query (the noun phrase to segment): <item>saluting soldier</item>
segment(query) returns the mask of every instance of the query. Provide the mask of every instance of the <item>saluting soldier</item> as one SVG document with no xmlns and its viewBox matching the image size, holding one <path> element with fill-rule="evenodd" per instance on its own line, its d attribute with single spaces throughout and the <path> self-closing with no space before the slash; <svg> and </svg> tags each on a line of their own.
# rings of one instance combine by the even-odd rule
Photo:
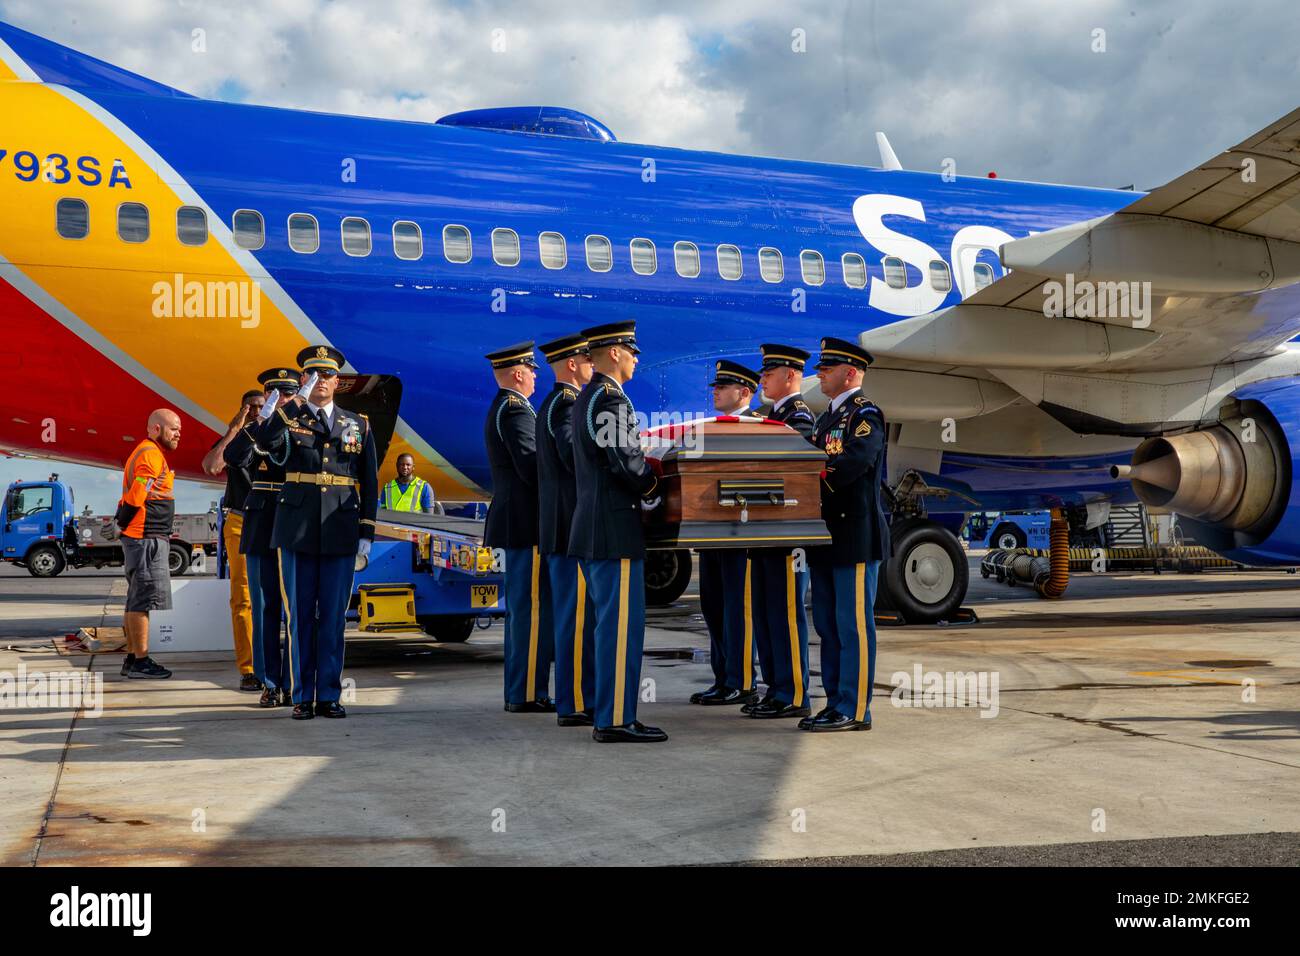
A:
<svg viewBox="0 0 1300 956">
<path fill-rule="evenodd" d="M 595 608 L 596 684 L 593 738 L 599 742 L 659 742 L 668 739 L 663 731 L 636 721 L 645 625 L 644 563 L 645 549 L 641 510 L 659 504 L 654 495 L 659 483 L 641 452 L 633 406 L 622 388 L 632 378 L 638 359 L 634 321 L 606 324 L 585 331 L 595 372 L 573 406 L 575 478 L 577 501 L 570 533 L 569 554 L 578 558 Z"/>
<path fill-rule="evenodd" d="M 690 703 L 711 706 L 740 704 L 743 709 L 759 700 L 753 679 L 754 635 L 750 571 L 747 550 L 742 547 L 699 550 L 699 587 L 701 610 L 710 634 L 710 659 L 715 681 L 709 689 L 690 695 Z M 715 379 L 711 384 L 715 411 L 721 416 L 739 416 L 749 412 L 751 400 L 758 389 L 760 374 L 737 362 L 723 359 L 715 362 Z"/>
<path fill-rule="evenodd" d="M 286 473 L 278 498 L 271 544 L 278 550 L 282 585 L 287 606 L 290 683 L 294 719 L 347 717 L 340 700 L 344 649 L 345 614 L 350 600 L 357 557 L 367 558 L 375 532 L 378 495 L 376 444 L 367 418 L 350 413 L 334 404 L 334 395 L 345 356 L 329 345 L 307 347 L 298 356 L 301 386 L 293 397 L 269 417 L 257 437 L 270 456 L 283 461 Z"/>
<path fill-rule="evenodd" d="M 568 335 L 539 347 L 555 375 L 555 385 L 540 406 L 536 423 L 540 549 L 545 563 L 551 592 L 555 645 L 555 701 L 559 726 L 591 726 L 595 693 L 594 640 L 595 616 L 589 605 L 588 588 L 577 559 L 568 555 L 569 531 L 576 505 L 576 487 L 574 474 L 572 409 L 580 391 L 591 379 L 593 368 L 586 338 L 581 333 Z"/>
<path fill-rule="evenodd" d="M 538 479 L 535 412 L 529 401 L 535 387 L 537 365 L 532 340 L 487 354 L 499 389 L 489 407 L 485 423 L 485 444 L 494 489 L 486 520 L 484 543 L 503 552 L 506 599 L 504 630 L 504 710 L 513 713 L 555 712 L 555 704 L 548 694 L 549 673 L 554 654 L 548 578 L 539 554 Z"/>
<path fill-rule="evenodd" d="M 239 548 L 247 563 L 252 609 L 252 645 L 254 674 L 264 687 L 258 704 L 262 707 L 288 706 L 292 704 L 287 646 L 282 647 L 281 632 L 283 606 L 278 557 L 272 542 L 276 506 L 284 479 L 288 445 L 281 445 L 275 456 L 259 445 L 257 439 L 266 417 L 293 399 L 300 381 L 292 369 L 272 368 L 257 377 L 265 392 L 264 414 L 254 422 L 242 427 L 223 451 L 224 459 L 229 467 L 247 469 L 251 480 L 250 491 L 246 499 Z"/>
<path fill-rule="evenodd" d="M 811 714 L 808 702 L 808 630 L 803 600 L 810 582 L 806 560 L 800 561 L 790 548 L 751 548 L 750 553 L 755 638 L 762 664 L 765 654 L 771 671 L 763 667 L 768 690 L 764 700 L 747 708 L 748 715 L 755 718 L 802 718 Z M 763 343 L 760 383 L 762 397 L 773 405 L 768 418 L 785 423 L 811 441 L 815 428 L 815 416 L 801 395 L 803 372 L 810 353 L 792 346 Z"/>
<path fill-rule="evenodd" d="M 883 413 L 860 392 L 864 372 L 874 359 L 867 351 L 850 342 L 830 337 L 822 339 L 817 375 L 823 392 L 832 402 L 818 420 L 813 442 L 829 456 L 822 478 L 822 515 L 831 535 L 832 545 L 810 549 L 814 622 L 821 639 L 821 673 L 828 704 L 818 715 L 800 720 L 799 728 L 814 731 L 871 730 L 870 714 L 876 647 L 874 610 L 879 564 L 889 553 L 889 526 L 881 503 L 880 488 L 885 472 L 886 435 Z"/>
</svg>

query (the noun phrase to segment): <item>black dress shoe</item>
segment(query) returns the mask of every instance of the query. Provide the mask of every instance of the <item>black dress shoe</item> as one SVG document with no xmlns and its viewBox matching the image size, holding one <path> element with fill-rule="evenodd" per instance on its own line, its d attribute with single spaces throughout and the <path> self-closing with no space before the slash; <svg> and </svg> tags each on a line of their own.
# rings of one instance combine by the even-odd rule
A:
<svg viewBox="0 0 1300 956">
<path fill-rule="evenodd" d="M 719 685 L 711 685 L 707 690 L 692 694 L 689 699 L 689 704 L 700 704 L 704 703 L 704 698 L 711 695 L 715 695 L 719 693 Z"/>
<path fill-rule="evenodd" d="M 293 706 L 292 715 L 292 719 L 301 720 L 312 719 L 315 715 L 312 703 L 304 702 Z"/>
<path fill-rule="evenodd" d="M 792 704 L 786 704 L 774 698 L 762 704 L 757 705 L 749 711 L 749 716 L 756 719 L 807 718 L 811 715 L 810 708 L 806 706 L 798 707 Z"/>
<path fill-rule="evenodd" d="M 657 727 L 647 726 L 637 721 L 627 724 L 593 729 L 593 739 L 598 742 L 662 742 L 668 739 L 667 734 Z"/>
<path fill-rule="evenodd" d="M 815 718 L 808 729 L 813 732 L 828 732 L 870 730 L 872 725 L 870 721 L 859 721 L 849 716 L 842 714 L 837 711 L 831 710 Z"/>
<path fill-rule="evenodd" d="M 727 693 L 719 698 L 708 703 L 715 705 L 742 705 L 756 703 L 759 698 L 758 692 L 752 689 L 748 691 L 728 688 Z"/>
<path fill-rule="evenodd" d="M 557 722 L 558 726 L 566 727 L 571 726 L 592 726 L 594 722 L 593 712 L 589 709 L 568 714 L 557 716 Z"/>
<path fill-rule="evenodd" d="M 775 699 L 769 692 L 763 696 L 761 700 L 757 700 L 744 704 L 740 708 L 740 712 L 746 715 L 750 715 L 753 711 L 759 707 L 766 706 Z"/>
<path fill-rule="evenodd" d="M 511 713 L 554 713 L 556 709 L 554 702 L 549 698 L 540 698 L 536 700 L 519 703 L 507 703 L 503 706 L 505 711 Z"/>
<path fill-rule="evenodd" d="M 241 675 L 239 690 L 246 692 L 255 692 L 265 690 L 263 683 L 259 680 L 252 673 Z"/>
<path fill-rule="evenodd" d="M 315 706 L 315 714 L 322 717 L 339 719 L 346 718 L 347 714 L 345 709 L 341 704 L 336 701 L 330 701 L 328 702 L 317 702 Z"/>
<path fill-rule="evenodd" d="M 259 700 L 259 707 L 266 708 L 271 708 L 279 706 L 280 702 L 280 692 L 274 688 L 267 687 L 263 690 Z"/>
<path fill-rule="evenodd" d="M 831 708 L 825 707 L 815 715 L 805 717 L 798 722 L 798 729 L 805 730 L 809 730 L 814 720 L 822 717 L 830 712 Z"/>
<path fill-rule="evenodd" d="M 292 700 L 292 693 L 287 689 L 282 689 L 279 691 L 280 697 L 280 706 L 294 706 Z"/>
</svg>

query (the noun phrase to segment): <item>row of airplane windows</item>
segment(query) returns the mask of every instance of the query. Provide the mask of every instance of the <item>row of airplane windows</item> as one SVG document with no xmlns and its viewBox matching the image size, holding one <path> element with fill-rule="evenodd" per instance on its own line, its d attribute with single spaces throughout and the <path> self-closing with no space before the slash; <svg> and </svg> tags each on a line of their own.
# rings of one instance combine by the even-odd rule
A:
<svg viewBox="0 0 1300 956">
<path fill-rule="evenodd" d="M 56 230 L 62 238 L 76 240 L 88 237 L 90 229 L 89 207 L 83 199 L 64 197 L 56 205 Z M 117 208 L 117 235 L 123 242 L 142 243 L 150 237 L 149 208 L 142 203 L 123 202 Z M 289 249 L 304 256 L 316 253 L 321 246 L 318 219 L 307 213 L 293 213 L 287 218 Z M 232 237 L 237 246 L 254 252 L 266 244 L 265 220 L 256 210 L 240 209 L 232 215 Z M 372 227 L 364 217 L 344 217 L 340 225 L 342 250 L 351 257 L 366 257 L 372 253 Z M 181 206 L 176 213 L 177 238 L 183 245 L 202 246 L 209 236 L 206 210 L 193 206 Z M 418 260 L 425 254 L 421 226 L 411 221 L 395 221 L 392 227 L 393 254 L 401 260 Z M 472 261 L 471 231 L 463 225 L 449 224 L 442 228 L 443 256 L 451 263 L 462 264 Z M 499 266 L 514 267 L 522 261 L 519 235 L 510 228 L 496 228 L 491 231 L 492 259 Z M 538 237 L 540 263 L 547 269 L 560 270 L 569 264 L 565 237 L 557 232 L 541 232 Z M 607 237 L 589 234 L 584 241 L 586 265 L 592 272 L 609 272 L 614 266 L 613 246 Z M 635 237 L 629 242 L 630 266 L 638 275 L 653 275 L 658 271 L 657 251 L 653 240 Z M 674 269 L 679 276 L 693 279 L 701 274 L 701 250 L 694 242 L 678 241 L 673 244 Z M 731 281 L 743 278 L 742 251 L 735 245 L 719 244 L 715 252 L 719 277 Z M 760 278 L 769 283 L 783 282 L 785 273 L 782 253 L 773 247 L 761 247 L 757 254 Z M 799 256 L 801 279 L 806 285 L 821 286 L 826 280 L 826 265 L 820 252 L 804 249 Z M 842 279 L 850 288 L 865 288 L 868 275 L 866 260 L 855 252 L 841 256 Z M 904 260 L 888 255 L 881 260 L 885 283 L 900 290 L 908 285 Z M 952 290 L 952 275 L 945 260 L 936 259 L 928 263 L 928 282 L 935 291 L 946 292 Z M 983 288 L 995 280 L 991 266 L 978 262 L 973 269 L 975 290 Z"/>
</svg>

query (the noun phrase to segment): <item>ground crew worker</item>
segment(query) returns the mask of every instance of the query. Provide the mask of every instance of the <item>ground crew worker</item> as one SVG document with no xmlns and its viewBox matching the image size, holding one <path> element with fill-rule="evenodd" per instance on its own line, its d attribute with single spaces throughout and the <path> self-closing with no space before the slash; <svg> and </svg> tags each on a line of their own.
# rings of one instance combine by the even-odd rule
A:
<svg viewBox="0 0 1300 956">
<path fill-rule="evenodd" d="M 577 502 L 570 531 L 569 554 L 578 559 L 595 608 L 596 684 L 593 738 L 598 742 L 664 742 L 668 737 L 661 729 L 642 724 L 636 718 L 644 637 L 645 613 L 644 567 L 645 549 L 641 512 L 660 503 L 654 496 L 659 483 L 641 451 L 634 410 L 622 387 L 633 375 L 638 359 L 634 321 L 624 321 L 585 330 L 595 372 L 573 406 L 575 479 Z"/>
<path fill-rule="evenodd" d="M 251 390 L 242 395 L 240 410 L 230 422 L 227 432 L 215 442 L 202 461 L 203 471 L 213 478 L 225 474 L 226 486 L 222 501 L 222 539 L 229 571 L 230 605 L 233 643 L 237 668 L 241 676 L 239 687 L 240 691 L 261 691 L 262 687 L 254 665 L 252 602 L 248 569 L 240 549 L 245 504 L 249 491 L 249 474 L 243 466 L 228 466 L 223 453 L 241 429 L 256 421 L 264 402 L 263 391 Z"/>
<path fill-rule="evenodd" d="M 879 564 L 889 553 L 889 527 L 880 500 L 880 488 L 885 472 L 886 435 L 883 413 L 861 393 L 862 374 L 874 359 L 865 349 L 841 339 L 823 338 L 817 369 L 822 392 L 832 401 L 818 421 L 813 442 L 827 453 L 828 461 L 822 475 L 822 515 L 832 538 L 831 545 L 810 549 L 814 621 L 821 640 L 821 673 L 828 704 L 818 715 L 800 720 L 799 728 L 814 731 L 869 730 L 876 647 L 874 608 Z"/>
<path fill-rule="evenodd" d="M 484 427 L 485 445 L 494 488 L 484 531 L 484 544 L 503 553 L 506 599 L 504 630 L 504 710 L 513 713 L 555 713 L 555 704 L 548 694 L 550 669 L 554 654 L 549 583 L 538 549 L 539 537 L 535 411 L 528 400 L 535 388 L 537 366 L 534 355 L 534 343 L 529 341 L 487 354 L 499 389 L 488 409 Z"/>
<path fill-rule="evenodd" d="M 127 582 L 124 622 L 127 650 L 121 672 L 123 676 L 139 679 L 166 679 L 173 673 L 158 664 L 148 655 L 149 611 L 171 609 L 172 603 L 168 558 L 175 511 L 173 493 L 174 473 L 169 467 L 163 452 L 175 450 L 179 444 L 181 425 L 180 417 L 170 409 L 158 409 L 149 416 L 146 437 L 133 451 L 124 468 L 121 498 L 115 516 L 124 553 L 124 570 Z"/>
<path fill-rule="evenodd" d="M 555 375 L 555 385 L 539 407 L 536 423 L 540 548 L 550 585 L 555 643 L 555 701 L 559 726 L 591 726 L 595 695 L 594 640 L 595 619 L 586 582 L 576 558 L 568 556 L 569 531 L 576 504 L 576 489 L 573 467 L 573 440 L 572 409 L 580 391 L 591 379 L 593 369 L 587 341 L 580 333 L 566 336 L 539 347 Z"/>
<path fill-rule="evenodd" d="M 434 511 L 433 493 L 427 482 L 414 475 L 414 459 L 410 453 L 404 453 L 398 456 L 396 463 L 397 477 L 384 486 L 379 505 L 380 508 L 399 511 L 430 513 Z"/>
<path fill-rule="evenodd" d="M 701 609 L 710 633 L 710 659 L 715 682 L 708 690 L 691 695 L 689 702 L 704 705 L 742 705 L 742 709 L 756 703 L 758 698 L 753 679 L 754 640 L 750 572 L 747 549 L 741 548 L 699 550 L 699 588 Z M 758 389 L 759 374 L 735 361 L 720 360 L 715 363 L 715 379 L 711 384 L 715 411 L 721 416 L 736 416 L 749 413 L 751 399 Z"/>
<path fill-rule="evenodd" d="M 286 445 L 274 457 L 258 444 L 256 439 L 263 415 L 258 421 L 239 430 L 223 451 L 227 466 L 246 469 L 250 477 L 250 490 L 245 502 L 243 528 L 237 549 L 247 562 L 252 610 L 254 674 L 263 686 L 259 707 L 292 706 L 287 644 L 282 646 L 281 626 L 284 607 L 277 552 L 271 544 L 277 503 L 285 476 Z M 299 386 L 298 376 L 289 367 L 263 371 L 258 379 L 265 389 L 264 402 L 272 408 L 284 406 L 292 399 Z"/>
<path fill-rule="evenodd" d="M 803 599 L 810 582 L 805 553 L 785 548 L 751 548 L 750 553 L 755 639 L 762 662 L 765 652 L 770 664 L 770 680 L 765 700 L 748 708 L 748 715 L 755 718 L 806 718 L 810 713 L 808 701 L 808 631 Z M 760 347 L 763 359 L 760 379 L 761 395 L 773 406 L 768 418 L 786 423 L 810 441 L 815 429 L 815 416 L 800 394 L 804 367 L 811 353 L 791 346 L 766 343 Z"/>
<path fill-rule="evenodd" d="M 339 408 L 333 400 L 344 355 L 330 345 L 309 346 L 298 354 L 301 387 L 291 400 L 267 418 L 256 438 L 274 460 L 285 462 L 285 480 L 278 497 L 272 543 L 279 553 L 282 592 L 287 608 L 291 693 L 294 719 L 347 717 L 340 702 L 344 647 L 345 613 L 349 603 L 356 559 L 368 557 L 375 530 L 378 497 L 376 447 L 372 430 L 366 417 Z"/>
</svg>

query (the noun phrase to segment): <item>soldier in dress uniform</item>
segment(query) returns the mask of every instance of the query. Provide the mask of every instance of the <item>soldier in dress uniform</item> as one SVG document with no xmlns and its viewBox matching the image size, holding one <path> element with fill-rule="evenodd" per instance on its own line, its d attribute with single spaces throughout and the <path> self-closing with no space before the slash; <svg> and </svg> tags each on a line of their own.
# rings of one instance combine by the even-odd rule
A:
<svg viewBox="0 0 1300 956">
<path fill-rule="evenodd" d="M 568 335 L 539 347 L 555 375 L 555 385 L 540 406 L 536 422 L 540 546 L 551 591 L 555 646 L 555 699 L 559 726 L 591 726 L 595 692 L 594 643 L 595 616 L 590 605 L 587 584 L 576 559 L 568 555 L 569 530 L 576 505 L 576 487 L 574 478 L 572 409 L 581 389 L 591 380 L 593 370 L 587 340 L 581 333 Z"/>
<path fill-rule="evenodd" d="M 528 400 L 535 388 L 537 368 L 531 340 L 487 354 L 498 388 L 485 419 L 485 443 L 494 492 L 486 520 L 484 544 L 503 553 L 506 596 L 504 632 L 504 710 L 514 713 L 555 713 L 555 705 L 548 693 L 550 669 L 554 654 L 550 595 L 546 570 L 539 554 L 538 479 L 535 412 Z"/>
<path fill-rule="evenodd" d="M 699 587 L 701 610 L 710 634 L 710 658 L 715 682 L 709 689 L 691 695 L 689 703 L 705 705 L 742 705 L 742 709 L 758 701 L 753 672 L 754 638 L 750 570 L 747 550 L 742 547 L 699 550 Z M 715 362 L 715 378 L 711 385 L 715 410 L 721 416 L 736 416 L 749 413 L 751 400 L 759 388 L 759 374 L 739 363 L 726 359 Z"/>
<path fill-rule="evenodd" d="M 829 456 L 822 478 L 822 516 L 832 537 L 831 545 L 810 549 L 814 622 L 821 639 L 821 673 L 828 704 L 818 715 L 800 720 L 799 728 L 814 731 L 869 730 L 876 647 L 874 609 L 879 563 L 890 554 L 889 527 L 881 502 L 880 489 L 885 473 L 886 434 L 883 413 L 861 393 L 862 374 L 874 359 L 865 349 L 841 339 L 823 338 L 817 368 L 822 391 L 831 404 L 818 420 L 813 442 Z"/>
<path fill-rule="evenodd" d="M 668 739 L 664 732 L 636 721 L 645 621 L 644 565 L 645 549 L 641 512 L 658 504 L 656 478 L 641 451 L 633 407 L 622 387 L 632 377 L 638 360 L 634 321 L 611 323 L 585 330 L 594 367 L 592 379 L 583 389 L 573 407 L 575 476 L 577 501 L 570 532 L 569 555 L 578 558 L 596 611 L 596 686 L 593 737 L 597 742 L 659 742 Z"/>
<path fill-rule="evenodd" d="M 357 559 L 368 557 L 375 530 L 378 496 L 376 445 L 372 430 L 365 416 L 348 412 L 334 404 L 334 394 L 345 356 L 333 347 L 322 345 L 305 348 L 298 356 L 301 387 L 289 402 L 272 413 L 257 435 L 258 443 L 276 460 L 284 462 L 285 480 L 279 492 L 271 544 L 278 550 L 282 590 L 287 609 L 291 693 L 294 719 L 347 716 L 340 703 L 345 621 Z"/>
<path fill-rule="evenodd" d="M 803 599 L 809 585 L 806 555 L 788 548 L 753 548 L 750 553 L 755 640 L 762 664 L 765 654 L 770 663 L 770 674 L 764 666 L 764 679 L 769 681 L 765 699 L 744 709 L 753 718 L 803 718 L 810 714 L 808 699 L 808 631 Z M 815 427 L 815 416 L 801 395 L 803 372 L 810 353 L 792 346 L 764 343 L 760 348 L 763 360 L 760 379 L 761 395 L 773 405 L 768 418 L 787 424 L 811 441 Z"/>
<path fill-rule="evenodd" d="M 284 479 L 287 446 L 282 445 L 274 457 L 258 444 L 257 437 L 265 418 L 244 426 L 224 449 L 223 457 L 229 467 L 247 469 L 251 480 L 250 491 L 246 500 L 239 549 L 247 561 L 252 613 L 254 675 L 264 685 L 259 702 L 260 707 L 291 706 L 287 644 L 282 647 L 281 634 L 283 604 L 277 552 L 271 543 L 277 503 Z M 299 377 L 291 368 L 272 368 L 257 377 L 265 392 L 266 407 L 283 407 L 291 400 L 299 387 Z"/>
</svg>

